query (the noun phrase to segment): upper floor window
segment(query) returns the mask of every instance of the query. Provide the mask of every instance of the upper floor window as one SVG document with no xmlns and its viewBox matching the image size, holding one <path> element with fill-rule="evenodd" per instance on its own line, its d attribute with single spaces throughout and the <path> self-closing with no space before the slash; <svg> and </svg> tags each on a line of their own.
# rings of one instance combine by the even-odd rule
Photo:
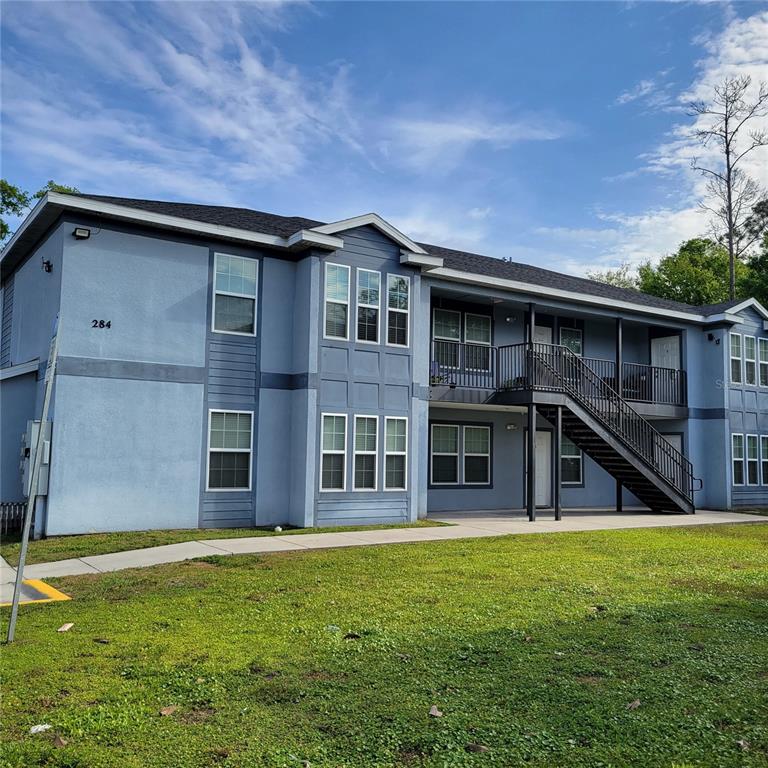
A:
<svg viewBox="0 0 768 768">
<path fill-rule="evenodd" d="M 730 333 L 730 374 L 731 382 L 735 384 L 741 384 L 743 380 L 742 375 L 742 338 L 740 334 L 736 333 Z"/>
<path fill-rule="evenodd" d="M 226 491 L 243 490 L 250 490 L 250 474 L 252 447 L 252 412 L 238 411 L 223 411 L 211 410 L 209 420 L 208 490 Z"/>
<path fill-rule="evenodd" d="M 364 269 L 357 269 L 357 340 L 362 342 L 379 343 L 379 338 L 380 286 L 381 276 L 380 272 Z"/>
<path fill-rule="evenodd" d="M 256 332 L 256 306 L 258 263 L 255 259 L 215 253 L 215 266 L 213 306 L 213 331 L 217 332 L 253 336 Z"/>
<path fill-rule="evenodd" d="M 581 329 L 574 328 L 560 327 L 560 345 L 565 347 L 578 356 L 583 356 L 583 333 Z"/>
<path fill-rule="evenodd" d="M 466 313 L 465 318 L 465 328 L 464 339 L 466 344 L 465 351 L 466 357 L 465 368 L 475 370 L 488 371 L 490 367 L 491 323 L 490 316 Z"/>
<path fill-rule="evenodd" d="M 401 346 L 408 347 L 409 341 L 410 279 L 406 276 L 387 274 L 387 344 L 394 346 Z"/>
<path fill-rule="evenodd" d="M 768 387 L 768 338 L 760 338 L 758 343 L 759 349 L 759 380 L 760 386 Z"/>
<path fill-rule="evenodd" d="M 326 338 L 340 339 L 347 340 L 349 336 L 348 328 L 349 318 L 350 267 L 338 264 L 327 263 L 325 270 L 325 309 L 324 334 Z"/>
<path fill-rule="evenodd" d="M 741 434 L 732 434 L 732 483 L 737 486 L 741 486 L 745 484 L 745 471 L 744 436 Z"/>
<path fill-rule="evenodd" d="M 492 318 L 488 315 L 465 313 L 455 310 L 434 307 L 432 328 L 433 340 L 433 359 L 442 366 L 470 370 L 489 371 L 490 367 L 492 335 Z M 465 343 L 463 349 L 460 344 L 462 340 L 462 316 L 463 318 L 463 339 Z"/>
<path fill-rule="evenodd" d="M 461 313 L 457 311 L 439 308 L 434 308 L 433 316 L 434 359 L 442 365 L 453 368 L 459 368 L 459 343 L 461 339 Z"/>
<path fill-rule="evenodd" d="M 743 338 L 744 350 L 744 363 L 745 383 L 748 385 L 757 385 L 756 340 L 755 336 L 749 336 L 745 335 Z"/>
</svg>

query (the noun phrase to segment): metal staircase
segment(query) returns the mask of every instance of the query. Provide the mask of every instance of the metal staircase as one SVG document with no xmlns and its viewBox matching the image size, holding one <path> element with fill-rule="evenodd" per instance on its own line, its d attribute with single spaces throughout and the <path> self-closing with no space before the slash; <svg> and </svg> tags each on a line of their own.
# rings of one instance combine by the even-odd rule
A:
<svg viewBox="0 0 768 768">
<path fill-rule="evenodd" d="M 558 406 L 563 408 L 562 428 L 565 435 L 652 510 L 681 512 L 691 514 L 695 512 L 693 497 L 694 481 L 692 464 L 624 400 L 607 380 L 565 346 L 535 343 L 525 343 L 498 348 L 496 372 L 496 393 L 520 391 L 553 394 L 557 398 L 538 398 L 537 405 L 542 416 L 552 423 L 556 422 Z"/>
</svg>

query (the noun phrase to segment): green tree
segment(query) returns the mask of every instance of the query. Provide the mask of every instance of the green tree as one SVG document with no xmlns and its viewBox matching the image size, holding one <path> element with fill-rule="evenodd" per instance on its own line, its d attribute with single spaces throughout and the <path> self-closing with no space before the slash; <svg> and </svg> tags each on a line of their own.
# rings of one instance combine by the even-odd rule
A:
<svg viewBox="0 0 768 768">
<path fill-rule="evenodd" d="M 760 250 L 748 259 L 746 273 L 739 284 L 739 294 L 746 298 L 756 298 L 764 307 L 768 308 L 768 232 L 764 232 L 763 238 Z"/>
<path fill-rule="evenodd" d="M 649 261 L 640 266 L 638 272 L 638 287 L 641 291 L 660 297 L 696 305 L 714 304 L 727 301 L 730 295 L 729 277 L 730 257 L 727 249 L 711 240 L 704 238 L 696 238 L 683 243 L 676 253 L 665 257 L 654 267 Z M 738 260 L 735 264 L 737 283 L 742 284 L 750 268 Z"/>
<path fill-rule="evenodd" d="M 624 288 L 637 288 L 638 278 L 633 272 L 630 264 L 625 262 L 615 268 L 610 268 L 603 270 L 587 271 L 586 275 L 589 279 L 617 287 Z"/>
<path fill-rule="evenodd" d="M 0 205 L 0 243 L 4 242 L 11 233 L 10 227 L 6 219 L 9 215 L 16 217 L 24 216 L 33 202 L 40 199 L 48 192 L 71 193 L 80 193 L 77 188 L 59 184 L 50 179 L 43 187 L 32 195 L 28 192 L 4 179 L 0 179 L 1 200 Z"/>
</svg>

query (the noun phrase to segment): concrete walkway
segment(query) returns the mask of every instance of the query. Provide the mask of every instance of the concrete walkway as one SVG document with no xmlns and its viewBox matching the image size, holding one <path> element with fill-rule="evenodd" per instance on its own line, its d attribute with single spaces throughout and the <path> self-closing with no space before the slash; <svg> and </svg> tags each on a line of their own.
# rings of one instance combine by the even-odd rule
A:
<svg viewBox="0 0 768 768">
<path fill-rule="evenodd" d="M 642 513 L 565 513 L 563 521 L 555 522 L 548 513 L 532 524 L 519 514 L 499 513 L 450 513 L 430 515 L 430 519 L 452 524 L 445 527 L 399 528 L 341 533 L 336 532 L 202 540 L 52 562 L 26 566 L 24 579 L 41 579 L 107 572 L 183 561 L 207 556 L 297 551 L 331 548 L 490 537 L 512 534 L 527 534 L 551 532 L 570 532 L 649 527 L 663 527 L 758 522 L 768 522 L 768 518 L 750 514 L 700 511 L 695 516 Z M 12 593 L 15 570 L 0 558 L 0 602 L 5 602 L 4 598 L 9 585 Z"/>
</svg>

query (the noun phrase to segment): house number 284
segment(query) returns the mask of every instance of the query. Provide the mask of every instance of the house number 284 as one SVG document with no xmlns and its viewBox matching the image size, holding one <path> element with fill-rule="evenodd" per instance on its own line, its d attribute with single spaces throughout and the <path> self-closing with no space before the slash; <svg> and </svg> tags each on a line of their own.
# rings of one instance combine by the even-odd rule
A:
<svg viewBox="0 0 768 768">
<path fill-rule="evenodd" d="M 98 320 L 94 319 L 90 322 L 92 323 L 91 327 L 101 329 L 111 329 L 111 320 Z"/>
</svg>

